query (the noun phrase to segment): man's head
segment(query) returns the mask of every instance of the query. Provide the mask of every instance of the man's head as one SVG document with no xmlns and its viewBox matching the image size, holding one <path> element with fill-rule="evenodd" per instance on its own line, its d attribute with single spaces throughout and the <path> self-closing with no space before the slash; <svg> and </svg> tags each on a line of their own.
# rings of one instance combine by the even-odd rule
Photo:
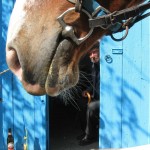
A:
<svg viewBox="0 0 150 150">
<path fill-rule="evenodd" d="M 89 56 L 91 60 L 91 62 L 95 63 L 99 62 L 99 41 L 97 41 L 96 44 L 94 44 L 92 48 L 91 48 L 89 52 Z"/>
</svg>

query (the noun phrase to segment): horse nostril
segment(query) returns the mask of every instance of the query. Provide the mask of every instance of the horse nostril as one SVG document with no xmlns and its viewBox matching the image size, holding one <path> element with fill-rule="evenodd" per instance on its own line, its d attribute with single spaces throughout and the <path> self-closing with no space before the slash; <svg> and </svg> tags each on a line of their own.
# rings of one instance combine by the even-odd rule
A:
<svg viewBox="0 0 150 150">
<path fill-rule="evenodd" d="M 19 59 L 17 53 L 16 49 L 12 48 L 14 47 L 8 46 L 7 48 L 6 55 L 7 63 L 9 67 L 15 75 L 17 75 L 20 79 L 22 71 Z"/>
<path fill-rule="evenodd" d="M 7 49 L 9 51 L 14 50 L 15 52 L 15 50 L 12 46 L 8 46 Z"/>
<path fill-rule="evenodd" d="M 11 64 L 9 65 L 15 65 L 13 66 L 19 68 L 16 66 L 20 66 L 20 65 L 17 53 L 15 49 L 11 47 L 10 48 L 9 46 L 7 55 L 8 61 L 9 59 Z"/>
</svg>

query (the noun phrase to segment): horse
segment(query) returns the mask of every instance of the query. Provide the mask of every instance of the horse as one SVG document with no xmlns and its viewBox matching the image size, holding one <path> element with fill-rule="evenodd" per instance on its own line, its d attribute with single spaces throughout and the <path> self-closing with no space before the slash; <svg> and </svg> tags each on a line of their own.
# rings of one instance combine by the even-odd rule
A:
<svg viewBox="0 0 150 150">
<path fill-rule="evenodd" d="M 56 96 L 72 87 L 76 85 L 79 79 L 79 72 L 78 65 L 80 60 L 83 55 L 85 55 L 95 42 L 100 39 L 109 32 L 107 28 L 90 28 L 88 20 L 93 18 L 89 14 L 86 10 L 90 9 L 90 11 L 93 11 L 93 5 L 95 2 L 100 5 L 103 10 L 105 10 L 104 13 L 111 12 L 115 12 L 127 8 L 141 4 L 144 0 L 85 0 L 81 4 L 81 0 L 21 0 L 16 0 L 9 24 L 6 47 L 6 57 L 7 63 L 10 69 L 18 78 L 27 92 L 34 95 L 42 95 L 47 94 L 51 96 Z M 82 5 L 84 9 L 82 11 Z M 73 37 L 72 39 L 69 37 Z"/>
</svg>

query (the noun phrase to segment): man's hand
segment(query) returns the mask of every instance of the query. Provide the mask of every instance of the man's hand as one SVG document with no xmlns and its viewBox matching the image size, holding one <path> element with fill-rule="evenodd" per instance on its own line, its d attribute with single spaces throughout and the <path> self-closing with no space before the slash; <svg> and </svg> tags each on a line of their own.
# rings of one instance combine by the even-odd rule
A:
<svg viewBox="0 0 150 150">
<path fill-rule="evenodd" d="M 92 102 L 91 101 L 91 96 L 89 92 L 87 91 L 83 91 L 82 94 L 83 97 L 88 97 L 88 103 Z"/>
</svg>

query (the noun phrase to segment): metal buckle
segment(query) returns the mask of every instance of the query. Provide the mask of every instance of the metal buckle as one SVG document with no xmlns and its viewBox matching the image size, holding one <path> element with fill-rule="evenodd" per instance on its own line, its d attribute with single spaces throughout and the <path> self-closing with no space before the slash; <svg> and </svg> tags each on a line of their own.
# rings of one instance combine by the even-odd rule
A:
<svg viewBox="0 0 150 150">
<path fill-rule="evenodd" d="M 113 36 L 113 34 L 110 34 L 111 38 L 115 41 L 120 41 L 124 40 L 127 36 L 129 31 L 129 27 L 127 26 L 125 26 L 125 29 L 126 31 L 124 36 L 118 39 Z"/>
<path fill-rule="evenodd" d="M 72 39 L 73 43 L 74 42 L 78 45 L 79 45 L 87 39 L 93 32 L 94 28 L 91 28 L 88 34 L 83 37 L 79 38 L 77 38 L 74 32 L 74 30 L 72 26 L 68 25 L 63 21 L 65 20 L 63 20 L 65 15 L 72 11 L 75 11 L 75 7 L 71 8 L 70 8 L 67 10 L 57 18 L 57 19 L 62 27 L 63 28 L 62 35 L 63 37 L 68 38 L 68 37 Z M 88 19 L 92 19 L 92 17 L 86 10 L 82 9 L 81 8 L 81 12 L 83 12 L 90 18 Z"/>
</svg>

